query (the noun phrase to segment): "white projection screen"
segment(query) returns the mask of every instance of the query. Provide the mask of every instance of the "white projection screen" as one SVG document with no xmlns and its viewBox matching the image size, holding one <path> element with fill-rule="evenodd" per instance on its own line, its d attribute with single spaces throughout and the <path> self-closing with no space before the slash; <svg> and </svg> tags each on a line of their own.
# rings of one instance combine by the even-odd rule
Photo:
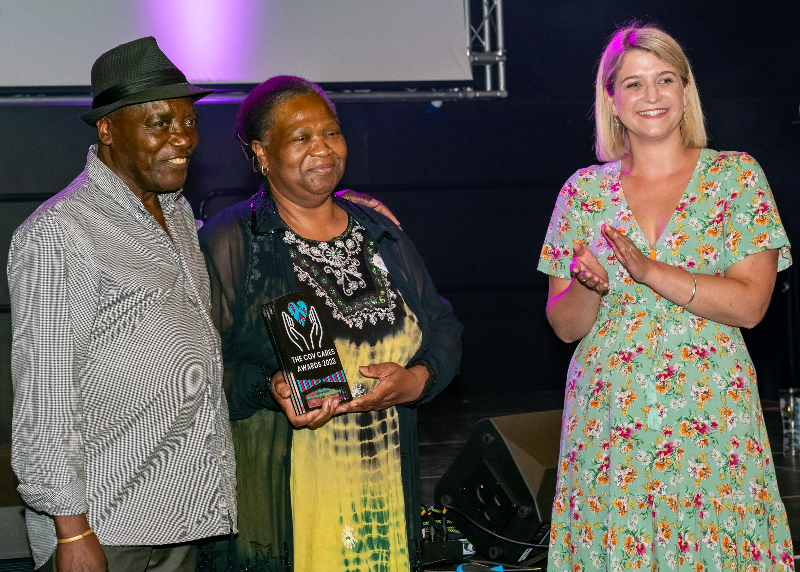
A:
<svg viewBox="0 0 800 572">
<path fill-rule="evenodd" d="M 300 75 L 319 83 L 471 81 L 464 0 L 0 0 L 0 87 L 43 86 L 88 86 L 91 66 L 99 55 L 118 44 L 149 35 L 156 37 L 162 49 L 191 81 L 216 84 L 255 84 L 277 74 Z"/>
</svg>

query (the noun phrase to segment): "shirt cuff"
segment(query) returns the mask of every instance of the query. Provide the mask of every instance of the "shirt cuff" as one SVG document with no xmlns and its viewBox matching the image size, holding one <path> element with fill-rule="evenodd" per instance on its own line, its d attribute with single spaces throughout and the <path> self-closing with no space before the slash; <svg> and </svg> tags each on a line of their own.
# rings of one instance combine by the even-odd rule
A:
<svg viewBox="0 0 800 572">
<path fill-rule="evenodd" d="M 412 361 L 406 366 L 406 370 L 418 365 L 423 365 L 428 371 L 428 376 L 421 394 L 416 400 L 405 404 L 407 406 L 416 406 L 428 396 L 438 381 L 436 373 L 433 367 L 429 361 L 423 358 L 418 358 Z"/>
<path fill-rule="evenodd" d="M 77 478 L 63 487 L 57 488 L 50 488 L 27 483 L 20 483 L 17 489 L 23 499 L 30 508 L 42 513 L 58 516 L 67 516 L 88 513 L 88 505 L 85 479 Z"/>
</svg>

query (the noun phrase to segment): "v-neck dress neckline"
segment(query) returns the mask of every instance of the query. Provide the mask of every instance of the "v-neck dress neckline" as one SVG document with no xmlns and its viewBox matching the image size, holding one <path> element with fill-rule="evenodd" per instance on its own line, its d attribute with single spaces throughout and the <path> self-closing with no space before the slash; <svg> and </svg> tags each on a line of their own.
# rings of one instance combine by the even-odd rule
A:
<svg viewBox="0 0 800 572">
<path fill-rule="evenodd" d="M 621 200 L 621 207 L 625 209 L 630 213 L 631 229 L 635 227 L 642 240 L 637 240 L 631 237 L 640 249 L 653 259 L 659 244 L 663 242 L 665 236 L 669 236 L 668 231 L 675 221 L 677 213 L 681 212 L 681 207 L 685 202 L 697 178 L 698 170 L 702 164 L 708 149 L 702 148 L 694 167 L 691 178 L 688 182 L 681 196 L 673 209 L 669 219 L 667 223 L 662 230 L 655 243 L 650 243 L 639 223 L 628 202 L 622 185 L 621 176 L 621 159 L 615 162 L 616 171 L 614 177 L 614 185 L 618 190 Z M 646 252 L 642 249 L 646 247 Z"/>
</svg>

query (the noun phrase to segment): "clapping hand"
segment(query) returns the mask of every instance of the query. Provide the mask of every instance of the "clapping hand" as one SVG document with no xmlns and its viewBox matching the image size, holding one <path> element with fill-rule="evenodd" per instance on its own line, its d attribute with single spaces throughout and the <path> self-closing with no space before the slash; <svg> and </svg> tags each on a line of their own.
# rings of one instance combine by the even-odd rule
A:
<svg viewBox="0 0 800 572">
<path fill-rule="evenodd" d="M 612 248 L 617 259 L 626 269 L 633 280 L 639 283 L 644 283 L 648 272 L 652 266 L 652 260 L 640 251 L 630 238 L 620 232 L 612 226 L 604 224 L 601 228 L 601 233 L 608 241 Z"/>
<path fill-rule="evenodd" d="M 573 244 L 573 257 L 570 267 L 570 272 L 577 282 L 588 289 L 596 292 L 602 296 L 608 292 L 609 286 L 608 272 L 597 259 L 592 251 L 581 243 L 577 242 Z"/>
</svg>

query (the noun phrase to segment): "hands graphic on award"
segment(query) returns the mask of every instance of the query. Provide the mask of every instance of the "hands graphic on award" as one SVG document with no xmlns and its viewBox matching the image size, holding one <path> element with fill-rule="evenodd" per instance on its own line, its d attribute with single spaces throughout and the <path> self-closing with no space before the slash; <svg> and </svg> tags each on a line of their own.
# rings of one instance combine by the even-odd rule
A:
<svg viewBox="0 0 800 572">
<path fill-rule="evenodd" d="M 289 303 L 288 308 L 291 318 L 286 312 L 282 312 L 283 321 L 289 339 L 302 351 L 311 350 L 321 347 L 322 339 L 322 325 L 316 310 L 313 305 L 309 312 L 305 303 L 301 301 L 296 303 Z M 306 317 L 311 325 L 307 338 L 298 330 L 296 324 L 305 327 L 306 323 Z M 303 345 L 299 344 L 302 340 Z"/>
</svg>

